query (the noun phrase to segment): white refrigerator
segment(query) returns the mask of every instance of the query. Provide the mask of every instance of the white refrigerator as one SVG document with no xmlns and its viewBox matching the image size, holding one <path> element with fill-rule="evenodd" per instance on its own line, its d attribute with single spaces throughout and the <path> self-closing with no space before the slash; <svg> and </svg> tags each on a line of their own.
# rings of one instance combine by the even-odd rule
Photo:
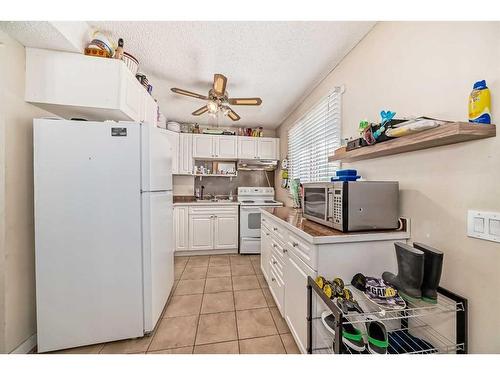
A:
<svg viewBox="0 0 500 375">
<path fill-rule="evenodd" d="M 37 328 L 38 351 L 42 352 L 142 336 L 154 329 L 169 296 L 174 281 L 173 248 L 171 147 L 165 130 L 145 124 L 122 122 L 94 122 L 34 119 L 34 160 Z"/>
</svg>

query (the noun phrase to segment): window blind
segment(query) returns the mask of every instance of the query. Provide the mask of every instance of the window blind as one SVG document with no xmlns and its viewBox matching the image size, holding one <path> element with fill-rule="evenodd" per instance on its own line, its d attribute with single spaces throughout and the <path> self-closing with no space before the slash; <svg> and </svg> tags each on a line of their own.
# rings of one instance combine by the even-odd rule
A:
<svg viewBox="0 0 500 375">
<path fill-rule="evenodd" d="M 289 174 L 292 179 L 300 179 L 300 183 L 323 181 L 329 181 L 331 177 L 335 175 L 335 170 L 339 168 L 340 162 L 328 162 L 328 157 L 336 148 L 340 147 L 341 131 L 341 87 L 336 87 L 329 95 L 325 97 L 291 127 L 288 133 L 288 146 Z"/>
</svg>

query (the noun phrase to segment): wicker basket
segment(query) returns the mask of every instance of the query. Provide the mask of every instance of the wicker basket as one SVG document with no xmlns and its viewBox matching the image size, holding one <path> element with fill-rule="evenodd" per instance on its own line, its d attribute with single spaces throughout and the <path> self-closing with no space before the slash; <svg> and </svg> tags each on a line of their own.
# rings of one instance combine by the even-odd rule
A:
<svg viewBox="0 0 500 375">
<path fill-rule="evenodd" d="M 137 59 L 130 54 L 126 52 L 123 52 L 123 56 L 122 59 L 125 63 L 127 67 L 133 74 L 135 76 L 138 71 L 139 65 L 139 63 Z"/>
</svg>

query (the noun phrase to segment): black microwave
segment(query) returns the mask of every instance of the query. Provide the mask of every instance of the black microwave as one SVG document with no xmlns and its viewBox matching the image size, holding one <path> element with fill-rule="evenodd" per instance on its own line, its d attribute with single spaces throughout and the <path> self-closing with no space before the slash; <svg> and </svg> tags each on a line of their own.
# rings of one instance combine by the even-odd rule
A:
<svg viewBox="0 0 500 375">
<path fill-rule="evenodd" d="M 395 229 L 399 227 L 399 182 L 387 181 L 355 181 L 351 182 L 331 182 L 303 183 L 302 211 L 304 217 L 308 219 L 344 232 L 370 230 Z"/>
</svg>

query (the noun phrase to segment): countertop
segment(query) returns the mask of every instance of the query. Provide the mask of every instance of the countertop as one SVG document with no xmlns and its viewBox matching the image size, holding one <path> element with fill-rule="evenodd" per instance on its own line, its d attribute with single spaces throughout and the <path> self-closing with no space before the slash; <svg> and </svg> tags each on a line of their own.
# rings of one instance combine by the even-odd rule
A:
<svg viewBox="0 0 500 375">
<path fill-rule="evenodd" d="M 262 209 L 265 215 L 269 215 L 281 224 L 285 226 L 311 243 L 318 244 L 322 244 L 348 242 L 369 241 L 380 240 L 408 239 L 410 236 L 408 219 L 403 219 L 403 230 L 385 230 L 352 232 L 342 232 L 334 229 L 309 220 L 303 217 L 301 210 L 295 209 L 288 207 L 274 207 Z"/>
<path fill-rule="evenodd" d="M 174 206 L 208 206 L 212 205 L 217 206 L 236 206 L 240 204 L 237 200 L 229 201 L 217 201 L 211 202 L 213 201 L 201 202 L 197 201 L 194 196 L 173 196 L 173 202 Z"/>
</svg>

